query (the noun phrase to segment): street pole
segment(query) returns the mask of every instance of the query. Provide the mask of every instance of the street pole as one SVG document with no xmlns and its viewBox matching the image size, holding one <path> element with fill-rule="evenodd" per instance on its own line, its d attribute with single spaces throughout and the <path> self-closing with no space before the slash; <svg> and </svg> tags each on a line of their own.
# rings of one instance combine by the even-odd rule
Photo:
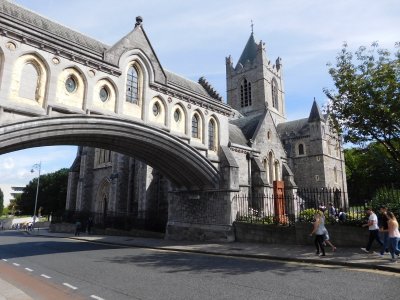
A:
<svg viewBox="0 0 400 300">
<path fill-rule="evenodd" d="M 41 162 L 38 164 L 33 165 L 31 172 L 34 172 L 34 169 L 38 169 L 38 176 L 37 185 L 35 201 L 34 209 L 33 214 L 33 218 L 32 229 L 33 229 L 35 224 L 36 218 L 35 213 L 36 215 L 37 204 L 39 188 L 40 180 L 41 166 Z"/>
</svg>

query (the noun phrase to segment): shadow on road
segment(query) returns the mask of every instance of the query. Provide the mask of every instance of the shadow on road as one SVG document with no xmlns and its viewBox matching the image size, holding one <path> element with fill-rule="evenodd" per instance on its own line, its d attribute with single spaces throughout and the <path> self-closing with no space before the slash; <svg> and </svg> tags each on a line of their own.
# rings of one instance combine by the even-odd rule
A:
<svg viewBox="0 0 400 300">
<path fill-rule="evenodd" d="M 6 232 L 1 232 L 0 237 L 0 259 L 11 259 L 21 257 L 25 257 L 58 253 L 77 252 L 121 248 L 114 245 L 97 244 L 93 243 L 70 241 L 72 240 L 61 240 L 60 238 L 52 237 L 31 236 L 22 231 L 10 231 Z"/>
</svg>

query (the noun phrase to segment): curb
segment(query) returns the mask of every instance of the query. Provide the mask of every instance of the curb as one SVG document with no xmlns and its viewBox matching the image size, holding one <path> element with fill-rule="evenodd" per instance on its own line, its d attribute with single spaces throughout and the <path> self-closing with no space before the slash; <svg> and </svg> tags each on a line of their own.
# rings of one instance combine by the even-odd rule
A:
<svg viewBox="0 0 400 300">
<path fill-rule="evenodd" d="M 141 248 L 157 250 L 162 250 L 174 252 L 191 253 L 210 255 L 231 257 L 246 258 L 269 260 L 283 261 L 314 264 L 334 266 L 340 266 L 352 268 L 368 269 L 373 270 L 377 270 L 395 273 L 400 273 L 400 269 L 382 265 L 373 265 L 366 263 L 349 262 L 339 261 L 335 261 L 320 259 L 307 259 L 288 257 L 270 255 L 262 254 L 250 254 L 230 253 L 226 253 L 216 252 L 204 250 L 182 249 L 173 249 L 163 246 L 133 245 L 129 245 L 121 243 L 113 242 L 94 241 L 82 238 L 70 237 L 64 237 L 54 236 L 43 234 L 34 234 L 37 236 L 41 236 L 54 237 L 64 239 L 70 239 L 84 241 L 97 244 L 111 245 L 122 247 Z"/>
</svg>

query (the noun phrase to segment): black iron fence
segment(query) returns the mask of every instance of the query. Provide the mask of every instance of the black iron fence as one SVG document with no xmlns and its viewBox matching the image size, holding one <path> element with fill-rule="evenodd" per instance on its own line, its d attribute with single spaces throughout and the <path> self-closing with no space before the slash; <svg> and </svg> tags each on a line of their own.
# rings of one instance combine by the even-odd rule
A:
<svg viewBox="0 0 400 300">
<path fill-rule="evenodd" d="M 351 206 L 348 201 L 347 194 L 337 189 L 327 189 L 303 189 L 293 192 L 293 190 L 286 190 L 281 197 L 273 194 L 267 195 L 252 195 L 251 197 L 247 195 L 236 195 L 233 200 L 237 208 L 236 221 L 267 224 L 277 224 L 292 225 L 296 222 L 311 222 L 318 210 L 323 210 L 327 218 L 327 223 L 333 222 L 352 223 L 363 223 L 366 217 L 365 210 L 368 203 L 361 203 Z"/>
</svg>

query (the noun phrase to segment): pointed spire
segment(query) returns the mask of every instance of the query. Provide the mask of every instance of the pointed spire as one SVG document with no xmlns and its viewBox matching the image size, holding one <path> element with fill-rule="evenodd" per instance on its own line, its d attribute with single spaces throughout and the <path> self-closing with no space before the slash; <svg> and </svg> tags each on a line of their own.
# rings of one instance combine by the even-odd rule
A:
<svg viewBox="0 0 400 300">
<path fill-rule="evenodd" d="M 316 101 L 315 96 L 314 99 L 311 111 L 309 116 L 308 121 L 309 122 L 323 121 L 324 119 L 324 118 Z"/>
<path fill-rule="evenodd" d="M 255 41 L 253 32 L 252 32 L 241 55 L 236 67 L 240 64 L 241 64 L 244 66 L 247 61 L 253 62 L 257 54 L 257 45 Z"/>
</svg>

